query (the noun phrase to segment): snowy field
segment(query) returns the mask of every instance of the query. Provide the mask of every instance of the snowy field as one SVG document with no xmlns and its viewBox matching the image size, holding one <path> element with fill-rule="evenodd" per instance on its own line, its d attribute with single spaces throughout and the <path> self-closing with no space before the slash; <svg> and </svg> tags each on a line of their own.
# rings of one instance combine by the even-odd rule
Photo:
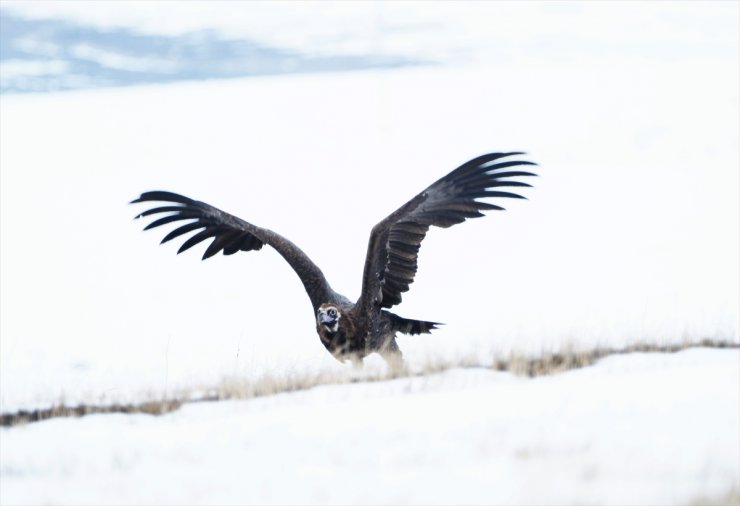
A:
<svg viewBox="0 0 740 506">
<path fill-rule="evenodd" d="M 235 37 L 240 29 L 273 45 L 323 54 L 351 30 L 345 51 L 424 59 L 434 64 L 396 68 L 268 76 L 0 96 L 0 412 L 59 404 L 133 402 L 218 383 L 226 376 L 254 379 L 291 372 L 353 374 L 327 354 L 315 333 L 308 299 L 294 273 L 272 250 L 199 261 L 203 246 L 176 257 L 177 245 L 158 246 L 162 233 L 144 232 L 129 201 L 148 190 L 167 189 L 200 199 L 294 240 L 321 267 L 335 290 L 357 298 L 370 227 L 435 180 L 474 156 L 491 151 L 526 151 L 540 173 L 525 201 L 503 202 L 506 210 L 444 230 L 432 229 L 422 246 L 416 280 L 397 311 L 401 316 L 446 322 L 433 336 L 398 338 L 410 366 L 472 357 L 483 364 L 506 354 L 716 339 L 739 343 L 740 155 L 737 3 L 470 4 L 423 10 L 371 7 L 373 23 L 363 24 L 369 3 L 323 13 L 349 22 L 329 34 L 308 22 L 302 41 L 294 40 L 300 18 L 268 13 L 274 28 L 283 20 L 295 30 L 259 30 L 242 2 L 230 17 L 191 1 L 158 24 L 167 3 L 108 3 L 108 16 L 82 2 L 14 4 L 15 14 L 63 16 L 107 30 L 118 24 L 176 35 L 203 25 Z M 671 355 L 631 355 L 607 358 L 592 367 L 532 380 L 486 370 L 454 370 L 430 377 L 332 386 L 256 400 L 193 404 L 163 417 L 108 415 L 53 420 L 0 431 L 0 503 L 519 503 L 685 504 L 740 488 L 740 352 L 698 349 Z"/>
<path fill-rule="evenodd" d="M 455 370 L 432 376 L 377 383 L 319 387 L 308 391 L 250 400 L 189 405 L 169 415 L 94 415 L 78 419 L 57 419 L 3 431 L 3 504 L 646 504 L 688 504 L 705 499 L 707 504 L 724 504 L 731 486 L 738 487 L 740 434 L 738 352 L 696 349 L 669 355 L 634 355 L 606 358 L 593 367 L 531 380 L 481 369 Z"/>
</svg>

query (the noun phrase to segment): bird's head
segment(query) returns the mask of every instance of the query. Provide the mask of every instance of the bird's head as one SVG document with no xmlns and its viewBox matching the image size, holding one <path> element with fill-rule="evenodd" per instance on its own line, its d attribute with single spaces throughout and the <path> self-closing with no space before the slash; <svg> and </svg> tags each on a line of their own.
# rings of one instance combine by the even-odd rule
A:
<svg viewBox="0 0 740 506">
<path fill-rule="evenodd" d="M 317 311 L 317 322 L 319 326 L 322 326 L 331 333 L 336 333 L 339 328 L 339 321 L 342 315 L 340 311 L 336 306 L 329 304 L 322 304 Z"/>
</svg>

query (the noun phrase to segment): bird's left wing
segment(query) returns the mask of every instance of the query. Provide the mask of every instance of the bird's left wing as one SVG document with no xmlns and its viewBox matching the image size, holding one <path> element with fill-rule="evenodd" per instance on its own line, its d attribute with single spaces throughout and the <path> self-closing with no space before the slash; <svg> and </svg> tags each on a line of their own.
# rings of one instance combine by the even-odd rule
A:
<svg viewBox="0 0 740 506">
<path fill-rule="evenodd" d="M 362 292 L 357 305 L 366 312 L 374 305 L 389 308 L 401 302 L 401 293 L 408 291 L 417 270 L 417 259 L 420 245 L 431 225 L 446 228 L 470 218 L 481 217 L 484 210 L 503 210 L 503 207 L 479 200 L 492 197 L 525 198 L 515 193 L 497 190 L 501 187 L 527 187 L 531 185 L 511 178 L 536 175 L 530 172 L 506 169 L 519 166 L 536 165 L 532 162 L 508 158 L 525 153 L 513 152 L 486 154 L 469 161 L 434 183 L 374 227 L 371 233 L 363 275 Z"/>
<path fill-rule="evenodd" d="M 301 280 L 310 298 L 315 311 L 322 302 L 332 300 L 335 295 L 321 271 L 300 248 L 284 237 L 268 229 L 257 226 L 205 203 L 175 193 L 164 191 L 150 191 L 142 194 L 130 203 L 161 202 L 167 204 L 144 211 L 135 217 L 140 218 L 158 214 L 164 215 L 148 224 L 143 230 L 146 230 L 171 223 L 185 221 L 177 228 L 168 233 L 160 243 L 164 243 L 190 232 L 199 231 L 187 239 L 178 250 L 178 254 L 205 240 L 214 238 L 202 256 L 204 260 L 223 251 L 223 255 L 230 255 L 240 251 L 260 250 L 265 243 L 271 246 L 290 264 Z"/>
</svg>

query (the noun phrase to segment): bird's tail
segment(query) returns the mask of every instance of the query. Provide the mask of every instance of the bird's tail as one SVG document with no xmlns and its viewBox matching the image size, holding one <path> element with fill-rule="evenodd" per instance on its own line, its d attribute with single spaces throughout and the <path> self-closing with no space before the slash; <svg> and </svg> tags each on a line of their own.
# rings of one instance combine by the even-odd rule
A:
<svg viewBox="0 0 740 506">
<path fill-rule="evenodd" d="M 394 331 L 409 335 L 428 334 L 433 330 L 437 329 L 439 325 L 444 325 L 441 323 L 416 320 L 403 318 L 388 311 L 391 323 L 391 327 Z"/>
</svg>

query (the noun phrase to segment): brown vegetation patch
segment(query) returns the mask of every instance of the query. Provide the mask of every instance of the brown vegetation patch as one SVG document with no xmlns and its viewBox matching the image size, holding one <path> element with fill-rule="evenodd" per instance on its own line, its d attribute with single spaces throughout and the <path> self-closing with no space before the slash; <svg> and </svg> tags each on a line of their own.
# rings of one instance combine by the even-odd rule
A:
<svg viewBox="0 0 740 506">
<path fill-rule="evenodd" d="M 553 353 L 546 353 L 539 357 L 530 357 L 522 355 L 513 354 L 506 359 L 496 359 L 492 367 L 497 370 L 511 372 L 515 374 L 531 377 L 558 373 L 591 365 L 600 359 L 608 356 L 635 353 L 673 353 L 690 348 L 700 347 L 715 348 L 740 348 L 740 344 L 728 341 L 706 339 L 698 342 L 687 343 L 669 344 L 637 343 L 621 348 L 600 348 L 584 351 L 575 350 Z"/>
<path fill-rule="evenodd" d="M 716 497 L 702 497 L 695 500 L 690 503 L 690 506 L 740 506 L 740 490 L 733 488 L 723 495 Z"/>
<path fill-rule="evenodd" d="M 180 399 L 165 399 L 158 401 L 148 401 L 143 403 L 99 405 L 86 405 L 70 406 L 60 405 L 45 409 L 23 410 L 13 413 L 3 413 L 0 417 L 0 426 L 10 426 L 40 421 L 58 417 L 78 417 L 93 414 L 120 413 L 141 413 L 159 415 L 179 409 L 185 401 Z"/>
</svg>

